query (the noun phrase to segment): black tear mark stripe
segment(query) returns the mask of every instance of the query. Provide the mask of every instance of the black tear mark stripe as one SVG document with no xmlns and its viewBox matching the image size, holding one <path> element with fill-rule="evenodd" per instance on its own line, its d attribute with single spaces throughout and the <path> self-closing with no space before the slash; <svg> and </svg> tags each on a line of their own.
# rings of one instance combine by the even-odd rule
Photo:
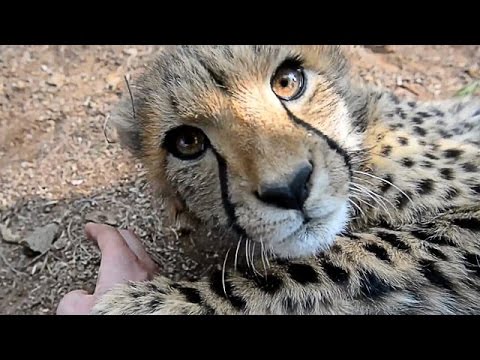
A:
<svg viewBox="0 0 480 360">
<path fill-rule="evenodd" d="M 223 91 L 227 91 L 227 83 L 224 75 L 218 73 L 213 70 L 212 67 L 207 64 L 201 59 L 197 56 L 197 60 L 208 73 L 209 75 L 219 88 Z"/>
<path fill-rule="evenodd" d="M 212 145 L 211 148 L 216 158 L 218 163 L 220 186 L 221 184 L 221 193 L 223 205 L 228 217 L 229 224 L 236 233 L 245 239 L 249 238 L 248 237 L 246 232 L 237 222 L 237 216 L 236 216 L 234 204 L 230 201 L 228 185 L 228 175 L 227 164 L 225 160 L 216 150 Z"/>
<path fill-rule="evenodd" d="M 331 149 L 339 154 L 343 157 L 345 163 L 349 170 L 350 176 L 354 175 L 353 174 L 350 155 L 334 140 L 329 137 L 325 134 L 311 125 L 302 120 L 297 117 L 287 108 L 283 102 L 280 102 L 287 113 L 291 121 L 298 125 L 302 126 L 304 128 L 308 131 L 310 131 L 314 133 L 321 138 L 326 141 L 328 145 Z"/>
</svg>

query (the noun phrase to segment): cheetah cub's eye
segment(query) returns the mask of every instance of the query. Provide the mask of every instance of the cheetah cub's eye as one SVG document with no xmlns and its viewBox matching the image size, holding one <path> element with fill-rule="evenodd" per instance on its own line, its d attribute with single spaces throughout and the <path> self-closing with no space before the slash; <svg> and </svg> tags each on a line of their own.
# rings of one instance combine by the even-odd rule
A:
<svg viewBox="0 0 480 360">
<path fill-rule="evenodd" d="M 192 160 L 197 158 L 205 152 L 209 145 L 209 141 L 205 134 L 198 128 L 187 126 L 181 126 L 169 131 L 166 135 L 164 143 L 164 147 L 174 156 L 183 160 Z"/>
<path fill-rule="evenodd" d="M 303 69 L 297 61 L 291 61 L 287 60 L 278 68 L 271 80 L 271 87 L 276 96 L 283 100 L 289 101 L 297 99 L 303 94 L 305 86 L 305 78 Z"/>
</svg>

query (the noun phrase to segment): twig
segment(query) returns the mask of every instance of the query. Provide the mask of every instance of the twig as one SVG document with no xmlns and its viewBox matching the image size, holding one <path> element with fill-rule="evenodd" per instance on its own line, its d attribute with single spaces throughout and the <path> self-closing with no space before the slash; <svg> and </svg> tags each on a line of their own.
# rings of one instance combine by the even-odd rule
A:
<svg viewBox="0 0 480 360">
<path fill-rule="evenodd" d="M 404 89 L 408 91 L 417 96 L 421 95 L 420 94 L 411 88 L 404 84 L 400 84 L 396 86 Z"/>
<path fill-rule="evenodd" d="M 45 268 L 46 267 L 49 256 L 48 255 L 46 256 L 45 257 L 44 261 L 40 270 L 40 273 L 42 273 Z"/>
<path fill-rule="evenodd" d="M 103 126 L 103 131 L 105 139 L 106 140 L 108 144 L 112 144 L 116 142 L 110 140 L 108 137 L 106 129 L 107 129 L 107 124 L 110 118 L 110 114 L 108 114 L 105 118 L 105 120 Z"/>
<path fill-rule="evenodd" d="M 21 269 L 24 270 L 28 268 L 30 266 L 36 262 L 44 256 L 50 251 L 48 250 L 45 251 L 37 256 L 33 259 L 26 265 Z"/>
<path fill-rule="evenodd" d="M 21 274 L 26 275 L 25 273 L 14 268 L 7 260 L 3 254 L 2 250 L 1 252 L 0 250 L 0 257 L 7 266 L 11 271 L 18 275 Z"/>
</svg>

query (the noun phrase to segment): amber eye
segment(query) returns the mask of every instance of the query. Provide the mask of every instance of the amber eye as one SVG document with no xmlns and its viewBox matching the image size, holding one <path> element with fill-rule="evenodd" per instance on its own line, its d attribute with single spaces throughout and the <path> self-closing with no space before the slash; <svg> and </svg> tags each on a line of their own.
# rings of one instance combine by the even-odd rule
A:
<svg viewBox="0 0 480 360">
<path fill-rule="evenodd" d="M 301 96 L 303 92 L 305 83 L 304 74 L 303 70 L 300 66 L 293 63 L 286 63 L 279 67 L 272 79 L 271 84 L 272 90 L 277 96 L 283 100 L 293 100 Z"/>
<path fill-rule="evenodd" d="M 166 135 L 164 145 L 167 150 L 174 156 L 184 160 L 191 160 L 196 158 L 203 154 L 209 145 L 209 141 L 205 134 L 198 128 L 187 126 L 182 126 L 169 131 Z"/>
</svg>

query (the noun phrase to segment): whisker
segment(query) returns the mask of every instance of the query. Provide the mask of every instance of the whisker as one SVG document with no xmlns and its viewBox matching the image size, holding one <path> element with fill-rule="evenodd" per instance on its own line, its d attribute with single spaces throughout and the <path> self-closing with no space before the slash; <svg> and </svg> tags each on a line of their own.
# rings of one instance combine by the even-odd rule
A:
<svg viewBox="0 0 480 360">
<path fill-rule="evenodd" d="M 250 268 L 250 266 L 248 254 L 250 244 L 250 240 L 248 238 L 246 241 L 245 252 L 245 254 L 247 266 L 247 268 Z"/>
<path fill-rule="evenodd" d="M 370 181 L 357 176 L 352 176 L 352 180 L 353 179 L 359 180 L 368 184 L 374 187 L 376 187 L 376 185 Z"/>
<path fill-rule="evenodd" d="M 263 242 L 262 238 L 260 238 L 261 250 L 261 259 L 265 275 L 266 278 L 267 276 L 267 272 L 265 260 L 265 251 Z"/>
<path fill-rule="evenodd" d="M 364 189 L 367 193 L 372 195 L 379 199 L 381 199 L 383 204 L 385 205 L 383 202 L 384 201 L 386 202 L 394 208 L 396 207 L 388 200 L 388 199 L 377 193 L 373 191 L 362 185 L 358 184 L 353 184 L 356 186 L 360 189 Z"/>
<path fill-rule="evenodd" d="M 256 273 L 260 275 L 260 273 L 256 270 L 255 265 L 255 261 L 254 256 L 255 252 L 256 242 L 252 241 L 252 245 L 251 260 L 252 270 L 253 268 L 254 273 Z"/>
<path fill-rule="evenodd" d="M 272 267 L 271 266 L 269 260 L 269 256 L 271 255 L 270 252 L 270 248 L 264 248 L 265 250 L 265 260 L 268 268 Z"/>
<path fill-rule="evenodd" d="M 238 254 L 242 240 L 244 239 L 240 238 L 237 244 L 236 250 L 235 252 L 234 265 L 234 269 L 236 273 L 237 270 Z"/>
<path fill-rule="evenodd" d="M 362 214 L 365 218 L 366 216 L 366 215 L 363 210 L 359 207 L 360 206 L 356 204 L 353 200 L 349 199 L 347 200 Z"/>
<path fill-rule="evenodd" d="M 379 202 L 379 200 L 375 198 L 373 194 L 367 190 L 366 189 L 362 190 L 360 188 L 356 189 L 352 189 L 352 191 L 356 190 L 357 191 L 356 194 L 361 195 L 367 196 L 368 198 L 373 200 L 374 203 L 380 206 L 383 210 L 387 212 L 388 211 L 385 206 L 385 204 Z M 380 211 L 379 208 L 367 203 L 369 206 L 378 211 Z"/>
<path fill-rule="evenodd" d="M 229 253 L 231 249 L 229 248 L 226 253 L 225 259 L 223 263 L 222 270 L 222 285 L 225 296 L 228 298 L 227 291 L 226 293 L 225 275 L 226 261 L 227 263 Z"/>
<path fill-rule="evenodd" d="M 352 184 L 354 185 L 361 189 L 363 188 L 366 193 L 367 194 L 371 197 L 373 201 L 375 201 L 378 205 L 382 207 L 382 208 L 393 222 L 393 219 L 386 206 L 382 199 L 381 199 L 379 195 L 374 192 L 371 191 L 365 187 L 362 186 L 358 184 Z M 385 199 L 388 203 L 389 202 L 392 207 L 393 207 L 393 204 L 387 200 Z"/>
<path fill-rule="evenodd" d="M 378 210 L 375 206 L 362 199 L 356 195 L 352 194 L 350 196 L 355 199 L 373 209 Z M 358 192 L 356 192 L 356 194 L 361 194 Z M 354 190 L 358 191 L 359 190 L 353 189 Z"/>
<path fill-rule="evenodd" d="M 413 203 L 413 201 L 404 191 L 394 184 L 389 181 L 374 175 L 364 172 L 356 170 L 353 170 L 353 172 L 374 178 L 388 184 L 392 186 L 402 193 L 409 201 Z"/>
<path fill-rule="evenodd" d="M 375 206 L 362 199 L 356 195 L 349 195 L 352 197 L 371 208 L 379 210 L 375 207 Z M 359 193 L 357 189 L 352 189 L 353 192 L 353 190 L 357 191 L 354 193 L 361 195 L 359 194 L 364 194 L 360 192 Z"/>
<path fill-rule="evenodd" d="M 126 83 L 127 87 L 130 97 L 132 108 L 133 118 L 135 121 L 136 117 L 136 113 L 135 109 L 133 95 L 130 86 L 127 76 L 128 75 L 124 75 L 124 79 Z"/>
<path fill-rule="evenodd" d="M 377 186 L 371 182 L 365 179 L 359 177 L 353 176 L 352 178 L 356 179 L 371 185 L 373 187 Z M 371 191 L 375 194 L 383 199 L 387 202 L 395 209 L 395 207 L 393 203 L 391 202 L 385 197 L 372 190 L 369 191 Z M 360 184 L 355 184 L 358 185 Z"/>
<path fill-rule="evenodd" d="M 370 190 L 368 191 L 375 195 L 379 198 L 384 200 L 386 202 L 391 206 L 392 206 L 393 209 L 395 209 L 395 205 L 389 200 L 385 197 L 381 195 L 374 191 Z M 360 186 L 362 185 L 356 184 L 354 185 Z M 362 178 L 361 180 L 363 180 Z"/>
</svg>

